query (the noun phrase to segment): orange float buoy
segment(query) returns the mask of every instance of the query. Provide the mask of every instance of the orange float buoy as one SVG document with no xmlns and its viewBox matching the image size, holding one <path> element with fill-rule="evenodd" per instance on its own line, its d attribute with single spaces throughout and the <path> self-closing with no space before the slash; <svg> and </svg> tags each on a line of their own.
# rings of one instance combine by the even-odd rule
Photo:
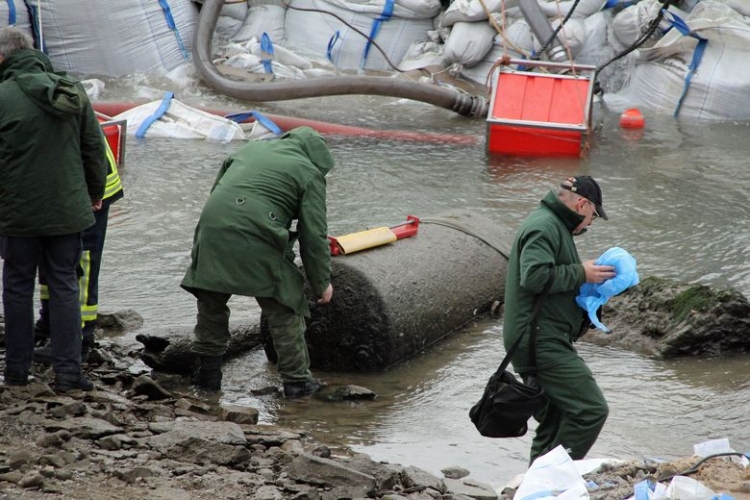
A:
<svg viewBox="0 0 750 500">
<path fill-rule="evenodd" d="M 636 108 L 629 108 L 623 112 L 620 118 L 620 125 L 622 128 L 635 129 L 642 129 L 645 124 L 645 119 L 642 113 Z"/>
</svg>

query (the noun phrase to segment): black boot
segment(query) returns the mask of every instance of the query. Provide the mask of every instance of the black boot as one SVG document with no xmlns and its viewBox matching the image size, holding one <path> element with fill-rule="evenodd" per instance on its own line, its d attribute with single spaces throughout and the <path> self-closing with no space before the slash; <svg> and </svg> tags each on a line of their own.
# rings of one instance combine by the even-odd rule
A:
<svg viewBox="0 0 750 500">
<path fill-rule="evenodd" d="M 296 382 L 288 382 L 283 384 L 284 392 L 284 396 L 288 399 L 300 398 L 310 396 L 314 394 L 324 387 L 318 380 L 313 379 L 311 380 Z"/>
<path fill-rule="evenodd" d="M 195 371 L 192 377 L 192 383 L 200 387 L 208 390 L 217 391 L 221 389 L 222 372 L 221 368 L 222 364 L 222 356 L 206 356 L 200 355 L 200 367 Z"/>
<path fill-rule="evenodd" d="M 90 391 L 94 389 L 94 384 L 82 374 L 56 374 L 53 388 L 56 393 L 63 393 L 74 390 Z"/>
</svg>

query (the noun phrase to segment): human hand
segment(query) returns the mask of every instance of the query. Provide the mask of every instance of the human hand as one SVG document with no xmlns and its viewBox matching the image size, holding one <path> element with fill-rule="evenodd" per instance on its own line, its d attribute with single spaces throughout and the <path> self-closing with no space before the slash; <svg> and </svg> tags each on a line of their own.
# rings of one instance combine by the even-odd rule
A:
<svg viewBox="0 0 750 500">
<path fill-rule="evenodd" d="M 101 209 L 103 204 L 102 200 L 100 199 L 96 199 L 98 200 L 92 200 L 92 207 L 93 211 L 97 211 Z"/>
<path fill-rule="evenodd" d="M 596 265 L 594 260 L 583 261 L 583 265 L 585 274 L 585 282 L 590 283 L 601 283 L 616 276 L 616 271 L 614 266 L 604 265 Z"/>
<path fill-rule="evenodd" d="M 327 288 L 321 295 L 318 299 L 317 302 L 319 304 L 325 304 L 329 303 L 332 297 L 333 292 L 333 288 L 331 284 L 329 284 Z"/>
</svg>

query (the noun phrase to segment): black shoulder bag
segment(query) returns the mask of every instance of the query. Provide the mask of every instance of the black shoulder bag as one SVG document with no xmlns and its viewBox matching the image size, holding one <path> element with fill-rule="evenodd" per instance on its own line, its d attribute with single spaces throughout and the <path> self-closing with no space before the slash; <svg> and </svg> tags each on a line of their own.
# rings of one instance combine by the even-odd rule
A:
<svg viewBox="0 0 750 500">
<path fill-rule="evenodd" d="M 528 419 L 546 403 L 545 390 L 536 384 L 536 355 L 535 344 L 539 311 L 541 303 L 548 293 L 554 280 L 554 274 L 550 268 L 550 275 L 544 289 L 535 301 L 530 326 L 529 358 L 532 371 L 528 385 L 517 379 L 515 375 L 506 369 L 524 336 L 523 332 L 513 344 L 495 373 L 490 378 L 480 399 L 469 411 L 470 418 L 482 436 L 500 438 L 524 436 L 528 430 Z"/>
</svg>

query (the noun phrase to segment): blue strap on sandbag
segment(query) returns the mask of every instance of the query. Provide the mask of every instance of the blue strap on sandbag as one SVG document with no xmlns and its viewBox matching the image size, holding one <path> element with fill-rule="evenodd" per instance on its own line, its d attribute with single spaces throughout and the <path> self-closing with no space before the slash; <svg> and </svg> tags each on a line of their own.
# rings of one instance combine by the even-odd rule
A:
<svg viewBox="0 0 750 500">
<path fill-rule="evenodd" d="M 169 5 L 167 0 L 159 0 L 159 4 L 162 8 L 168 27 L 174 32 L 180 49 L 183 55 L 184 59 L 189 60 L 189 53 L 186 49 L 180 35 L 172 14 L 171 9 Z"/>
<path fill-rule="evenodd" d="M 16 24 L 16 12 L 15 7 L 14 0 L 7 0 L 8 7 L 9 11 L 8 26 L 12 26 Z"/>
<path fill-rule="evenodd" d="M 282 129 L 270 119 L 258 111 L 254 110 L 250 111 L 227 114 L 223 117 L 238 123 L 243 123 L 252 117 L 275 135 L 282 135 Z"/>
<path fill-rule="evenodd" d="M 333 49 L 335 45 L 340 39 L 340 32 L 338 29 L 331 37 L 328 42 L 326 53 L 326 58 L 333 63 L 332 54 Z"/>
<path fill-rule="evenodd" d="M 685 21 L 675 14 L 669 11 L 663 11 L 665 17 L 669 22 L 672 28 L 676 29 L 684 36 L 690 36 L 698 40 L 691 62 L 688 68 L 682 93 L 679 98 L 674 112 L 672 117 L 677 118 L 684 100 L 688 92 L 692 78 L 701 62 L 708 40 L 694 33 Z"/>
<path fill-rule="evenodd" d="M 606 333 L 611 331 L 597 318 L 597 310 L 612 297 L 639 283 L 639 279 L 636 268 L 636 261 L 628 252 L 619 247 L 612 247 L 605 252 L 594 262 L 598 265 L 609 265 L 615 268 L 616 276 L 601 283 L 585 283 L 581 286 L 579 294 L 576 298 L 577 304 L 586 311 L 592 324 Z"/>
<path fill-rule="evenodd" d="M 383 10 L 379 16 L 373 21 L 371 31 L 364 49 L 361 65 L 362 68 L 364 68 L 369 52 L 371 46 L 378 33 L 383 22 L 390 20 L 393 15 L 395 0 L 386 0 Z"/>
<path fill-rule="evenodd" d="M 39 50 L 48 55 L 49 55 L 44 42 L 39 24 L 39 19 L 40 13 L 36 6 L 32 0 L 24 0 L 24 3 L 28 11 L 34 38 Z"/>
<path fill-rule="evenodd" d="M 266 73 L 273 74 L 272 59 L 274 55 L 274 49 L 272 41 L 269 35 L 265 31 L 261 38 L 261 59 L 264 69 Z"/>
<path fill-rule="evenodd" d="M 169 108 L 174 97 L 174 92 L 166 92 L 160 105 L 154 113 L 145 120 L 142 123 L 136 132 L 135 136 L 138 138 L 143 138 L 151 125 L 165 114 Z"/>
</svg>

